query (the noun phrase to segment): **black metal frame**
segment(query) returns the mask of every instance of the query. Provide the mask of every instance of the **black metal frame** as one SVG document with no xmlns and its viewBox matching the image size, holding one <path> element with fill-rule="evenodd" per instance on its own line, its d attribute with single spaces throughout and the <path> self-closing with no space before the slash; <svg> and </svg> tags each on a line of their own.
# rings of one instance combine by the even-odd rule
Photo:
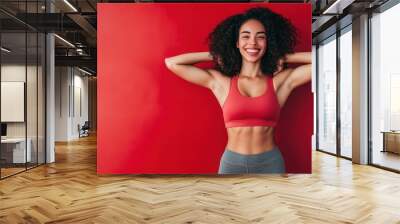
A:
<svg viewBox="0 0 400 224">
<path fill-rule="evenodd" d="M 47 70 L 47 60 L 48 62 L 47 55 L 47 40 L 48 34 L 46 31 L 44 34 L 44 79 L 42 82 L 44 82 L 44 90 L 45 88 L 44 95 L 44 120 L 44 137 L 43 135 L 44 141 L 44 154 L 45 152 L 43 164 L 46 164 L 47 162 L 47 79 L 48 75 Z M 48 13 L 48 0 L 45 0 L 45 12 Z"/>
<path fill-rule="evenodd" d="M 341 122 L 340 105 L 341 101 L 340 92 L 341 71 L 340 58 L 340 47 L 341 43 L 340 39 L 341 35 L 341 30 L 336 29 L 336 34 L 336 153 L 340 158 L 341 156 Z"/>
<path fill-rule="evenodd" d="M 372 105 L 371 101 L 372 99 L 371 95 L 372 89 L 371 82 L 372 66 L 370 62 L 370 57 L 372 53 L 372 45 L 371 38 L 372 40 L 371 25 L 372 14 L 373 13 L 369 12 L 368 17 L 368 44 L 367 42 L 368 47 L 367 60 L 368 60 L 367 79 L 368 91 L 367 89 L 368 94 L 367 98 L 367 109 L 368 107 L 367 115 L 368 125 L 367 123 L 368 141 L 368 148 L 367 163 L 373 165 L 372 160 L 373 149 L 372 148 L 372 112 L 371 114 L 372 109 Z"/>
<path fill-rule="evenodd" d="M 319 140 L 318 142 L 319 136 L 319 118 L 318 114 L 319 110 L 319 99 L 318 95 L 319 91 L 319 86 L 318 84 L 319 80 L 318 75 L 319 59 L 318 52 L 319 48 L 319 44 L 317 44 L 315 48 L 315 56 L 316 60 L 315 73 L 316 73 L 315 78 L 315 90 L 316 88 L 315 95 L 315 108 L 316 106 L 315 115 L 315 120 L 316 124 L 315 125 L 316 129 L 315 134 L 315 140 L 316 150 L 318 150 L 319 146 Z"/>
<path fill-rule="evenodd" d="M 40 33 L 36 32 L 36 65 L 37 63 L 36 70 L 36 81 L 37 85 L 36 92 L 37 105 L 38 105 L 39 105 L 39 68 L 38 70 L 39 62 L 39 34 Z M 36 142 L 37 146 L 36 161 L 36 165 L 40 164 L 39 163 L 39 136 L 38 138 L 39 132 L 39 107 L 37 106 L 36 108 Z M 36 11 L 39 12 L 39 4 L 36 4 Z"/>
<path fill-rule="evenodd" d="M 28 108 L 27 107 L 27 91 L 28 71 L 28 25 L 29 24 L 25 23 L 25 85 L 24 92 L 25 90 L 24 97 L 24 110 L 25 130 L 25 170 L 27 170 L 28 166 L 27 167 L 28 155 L 27 150 L 28 146 L 27 135 L 28 130 L 27 113 Z M 25 1 L 25 22 L 27 18 L 27 1 Z"/>
</svg>

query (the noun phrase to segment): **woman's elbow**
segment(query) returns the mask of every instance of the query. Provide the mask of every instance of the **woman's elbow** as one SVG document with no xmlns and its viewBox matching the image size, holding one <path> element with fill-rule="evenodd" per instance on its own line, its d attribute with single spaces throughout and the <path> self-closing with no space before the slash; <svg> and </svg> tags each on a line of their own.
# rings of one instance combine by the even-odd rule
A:
<svg viewBox="0 0 400 224">
<path fill-rule="evenodd" d="M 170 71 L 173 67 L 173 63 L 171 59 L 172 58 L 165 58 L 165 59 L 164 61 L 166 66 Z"/>
</svg>

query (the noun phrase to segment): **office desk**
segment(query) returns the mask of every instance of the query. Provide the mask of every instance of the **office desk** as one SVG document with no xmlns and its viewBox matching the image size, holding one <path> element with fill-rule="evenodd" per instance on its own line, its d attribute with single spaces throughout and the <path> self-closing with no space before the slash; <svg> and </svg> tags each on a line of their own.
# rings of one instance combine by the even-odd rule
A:
<svg viewBox="0 0 400 224">
<path fill-rule="evenodd" d="M 398 131 L 385 131 L 380 133 L 383 133 L 383 151 L 381 152 L 390 152 L 400 154 L 400 132 Z"/>
<path fill-rule="evenodd" d="M 27 146 L 26 155 L 25 152 L 25 138 L 7 138 L 5 139 L 1 139 L 1 156 L 6 162 L 7 163 L 20 163 L 31 162 L 31 146 L 32 142 L 30 138 L 27 138 Z"/>
</svg>

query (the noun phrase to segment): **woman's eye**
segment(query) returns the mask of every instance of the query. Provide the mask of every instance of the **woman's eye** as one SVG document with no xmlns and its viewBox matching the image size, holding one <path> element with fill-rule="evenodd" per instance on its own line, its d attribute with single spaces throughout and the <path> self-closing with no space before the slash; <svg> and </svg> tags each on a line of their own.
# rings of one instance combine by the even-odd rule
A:
<svg viewBox="0 0 400 224">
<path fill-rule="evenodd" d="M 243 39 L 248 39 L 250 37 L 248 36 L 242 36 Z"/>
<path fill-rule="evenodd" d="M 261 39 L 265 39 L 265 36 L 258 36 L 257 38 Z"/>
</svg>

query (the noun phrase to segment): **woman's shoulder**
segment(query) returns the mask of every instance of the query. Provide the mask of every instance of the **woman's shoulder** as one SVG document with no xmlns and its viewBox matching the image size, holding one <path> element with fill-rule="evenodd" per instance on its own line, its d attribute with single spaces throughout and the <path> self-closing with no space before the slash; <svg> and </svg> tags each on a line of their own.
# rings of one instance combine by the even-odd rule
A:
<svg viewBox="0 0 400 224">
<path fill-rule="evenodd" d="M 231 77 L 225 75 L 219 71 L 214 69 L 207 69 L 208 73 L 212 76 L 214 81 L 216 85 L 216 86 L 229 87 Z"/>
<path fill-rule="evenodd" d="M 211 76 L 213 76 L 215 79 L 220 80 L 229 80 L 232 78 L 230 77 L 226 75 L 225 75 L 219 71 L 215 69 L 207 69 L 207 70 Z"/>
<path fill-rule="evenodd" d="M 283 83 L 288 78 L 290 74 L 293 70 L 292 68 L 288 68 L 283 70 L 282 70 L 278 72 L 273 75 L 272 79 L 275 89 L 279 89 L 280 87 Z"/>
<path fill-rule="evenodd" d="M 216 76 L 224 76 L 223 73 L 222 73 L 219 71 L 215 69 L 206 69 L 211 75 Z"/>
</svg>

